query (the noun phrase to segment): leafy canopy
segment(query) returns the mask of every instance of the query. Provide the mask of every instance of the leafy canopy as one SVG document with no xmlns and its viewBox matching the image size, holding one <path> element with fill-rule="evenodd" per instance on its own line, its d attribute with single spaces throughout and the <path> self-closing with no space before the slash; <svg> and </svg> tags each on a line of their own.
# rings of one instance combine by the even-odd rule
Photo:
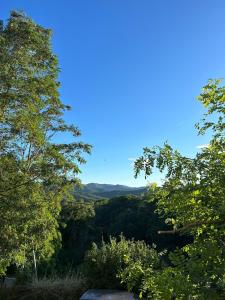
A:
<svg viewBox="0 0 225 300">
<path fill-rule="evenodd" d="M 151 291 L 156 299 L 170 299 L 175 296 L 179 299 L 186 299 L 192 295 L 196 299 L 220 299 L 225 296 L 225 255 L 224 251 L 225 237 L 225 123 L 224 119 L 225 113 L 225 86 L 221 86 L 221 80 L 210 80 L 204 88 L 198 99 L 205 107 L 207 111 L 202 121 L 196 125 L 199 135 L 205 134 L 210 129 L 212 137 L 208 145 L 204 148 L 193 158 L 186 157 L 166 143 L 162 147 L 144 148 L 144 154 L 135 161 L 135 173 L 136 177 L 142 170 L 148 177 L 152 172 L 154 166 L 160 170 L 166 172 L 165 181 L 162 187 L 155 187 L 152 199 L 156 202 L 158 213 L 166 217 L 167 223 L 173 225 L 173 230 L 168 232 L 160 232 L 166 234 L 190 234 L 194 237 L 194 242 L 170 254 L 171 267 L 166 268 L 159 274 L 145 278 L 143 286 L 145 291 Z"/>
<path fill-rule="evenodd" d="M 6 266 L 13 262 L 23 264 L 28 261 L 32 250 L 36 250 L 39 258 L 48 256 L 53 252 L 59 238 L 57 218 L 60 211 L 62 197 L 65 197 L 65 192 L 70 185 L 79 182 L 76 175 L 80 172 L 79 164 L 85 162 L 81 152 L 90 153 L 91 146 L 74 139 L 80 136 L 80 130 L 75 126 L 66 124 L 63 118 L 64 113 L 71 108 L 61 102 L 58 89 L 60 85 L 57 79 L 59 70 L 57 57 L 53 54 L 51 46 L 51 31 L 35 23 L 23 14 L 14 11 L 11 14 L 7 24 L 0 29 L 0 217 L 1 221 L 0 232 L 0 273 L 4 271 Z M 62 142 L 69 133 L 71 142 Z"/>
</svg>

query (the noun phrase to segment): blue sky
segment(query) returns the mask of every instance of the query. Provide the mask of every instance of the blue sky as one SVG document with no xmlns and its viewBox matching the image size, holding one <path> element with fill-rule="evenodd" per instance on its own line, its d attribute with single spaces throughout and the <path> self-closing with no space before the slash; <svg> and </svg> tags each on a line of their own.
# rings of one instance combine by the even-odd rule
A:
<svg viewBox="0 0 225 300">
<path fill-rule="evenodd" d="M 60 79 L 62 85 L 60 90 L 62 101 L 72 106 L 74 110 L 66 115 L 66 120 L 79 126 L 82 132 L 82 140 L 94 145 L 92 155 L 87 158 L 87 164 L 81 167 L 82 171 L 81 179 L 85 183 L 92 182 L 133 185 L 138 186 L 147 184 L 143 177 L 134 180 L 132 165 L 132 159 L 141 155 L 143 147 L 163 144 L 166 140 L 174 147 L 190 157 L 196 153 L 198 145 L 207 143 L 209 137 L 198 137 L 193 125 L 202 117 L 203 109 L 196 99 L 206 81 L 210 78 L 224 77 L 225 71 L 225 0 L 219 0 L 153 0 L 54 0 L 37 1 L 23 0 L 0 0 L 0 18 L 6 20 L 11 9 L 22 9 L 38 23 L 53 30 L 53 48 L 58 57 L 61 70 Z M 157 172 L 147 181 L 159 181 L 160 176 Z"/>
</svg>

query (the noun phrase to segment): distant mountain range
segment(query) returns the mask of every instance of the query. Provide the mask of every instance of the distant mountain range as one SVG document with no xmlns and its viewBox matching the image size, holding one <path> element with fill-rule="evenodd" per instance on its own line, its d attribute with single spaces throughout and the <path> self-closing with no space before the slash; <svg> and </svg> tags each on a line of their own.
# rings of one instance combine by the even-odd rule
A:
<svg viewBox="0 0 225 300">
<path fill-rule="evenodd" d="M 129 195 L 134 195 L 139 196 L 143 194 L 147 191 L 147 187 L 131 187 L 123 185 L 119 185 L 119 184 L 116 185 L 106 184 L 90 183 L 84 185 L 79 189 L 75 189 L 75 190 L 74 194 L 76 199 L 93 200 L 108 199 L 120 196 Z"/>
</svg>

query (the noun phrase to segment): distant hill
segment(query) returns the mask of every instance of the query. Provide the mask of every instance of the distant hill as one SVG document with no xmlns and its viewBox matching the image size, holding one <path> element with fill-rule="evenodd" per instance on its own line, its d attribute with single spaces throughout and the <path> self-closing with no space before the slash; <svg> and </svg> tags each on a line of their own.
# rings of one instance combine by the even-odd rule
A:
<svg viewBox="0 0 225 300">
<path fill-rule="evenodd" d="M 147 191 L 147 187 L 131 187 L 123 185 L 119 185 L 119 184 L 115 185 L 107 184 L 90 183 L 85 185 L 80 189 L 75 189 L 74 194 L 76 199 L 93 200 L 108 199 L 120 196 L 129 195 L 134 195 L 139 196 L 143 194 Z"/>
</svg>

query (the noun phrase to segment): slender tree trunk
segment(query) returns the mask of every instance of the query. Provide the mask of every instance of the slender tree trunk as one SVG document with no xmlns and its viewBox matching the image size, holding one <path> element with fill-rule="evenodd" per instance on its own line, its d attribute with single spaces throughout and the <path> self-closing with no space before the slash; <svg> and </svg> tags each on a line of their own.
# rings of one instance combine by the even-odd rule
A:
<svg viewBox="0 0 225 300">
<path fill-rule="evenodd" d="M 38 280 L 37 271 L 36 256 L 34 248 L 33 250 L 33 259 L 34 265 L 35 277 L 35 281 L 37 281 Z"/>
</svg>

